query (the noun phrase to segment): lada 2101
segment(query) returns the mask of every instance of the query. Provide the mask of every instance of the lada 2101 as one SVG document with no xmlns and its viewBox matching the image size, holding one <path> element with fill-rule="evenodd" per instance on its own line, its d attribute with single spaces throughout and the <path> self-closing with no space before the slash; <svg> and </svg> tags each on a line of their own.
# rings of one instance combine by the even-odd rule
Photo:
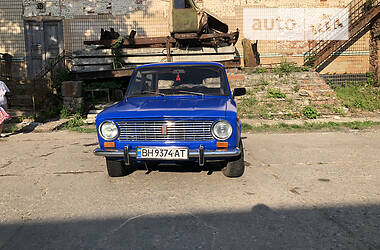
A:
<svg viewBox="0 0 380 250">
<path fill-rule="evenodd" d="M 231 93 L 225 69 L 221 64 L 200 62 L 196 63 L 188 62 L 184 63 L 169 63 L 145 65 L 136 68 L 132 76 L 124 98 L 121 102 L 99 113 L 96 120 L 97 131 L 100 147 L 94 150 L 95 155 L 105 157 L 109 177 L 125 176 L 134 163 L 141 162 L 148 164 L 171 162 L 179 163 L 191 161 L 202 167 L 207 161 L 219 161 L 222 165 L 222 173 L 228 177 L 240 177 L 244 172 L 244 154 L 241 136 L 241 123 L 237 115 L 237 107 L 233 97 L 246 94 L 245 88 L 237 88 Z"/>
</svg>

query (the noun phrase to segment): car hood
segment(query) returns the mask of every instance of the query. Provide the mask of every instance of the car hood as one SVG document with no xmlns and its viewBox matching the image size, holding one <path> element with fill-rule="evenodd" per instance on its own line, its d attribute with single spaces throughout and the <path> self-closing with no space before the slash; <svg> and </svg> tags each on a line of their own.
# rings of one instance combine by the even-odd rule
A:
<svg viewBox="0 0 380 250">
<path fill-rule="evenodd" d="M 204 97 L 198 96 L 184 97 L 142 97 L 130 98 L 126 101 L 123 101 L 105 110 L 98 115 L 98 119 L 102 120 L 107 119 L 134 118 L 138 119 L 141 118 L 151 118 L 174 117 L 185 117 L 189 118 L 194 117 L 225 117 L 226 113 L 227 107 L 231 106 L 231 98 L 228 96 L 220 96 L 214 97 L 206 96 Z"/>
</svg>

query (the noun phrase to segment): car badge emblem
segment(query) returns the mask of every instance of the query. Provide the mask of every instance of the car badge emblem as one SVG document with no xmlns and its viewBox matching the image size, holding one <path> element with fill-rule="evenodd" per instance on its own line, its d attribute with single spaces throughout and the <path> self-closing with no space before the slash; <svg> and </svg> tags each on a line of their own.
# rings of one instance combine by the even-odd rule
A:
<svg viewBox="0 0 380 250">
<path fill-rule="evenodd" d="M 163 125 L 161 129 L 162 136 L 163 135 L 167 135 L 167 125 Z"/>
</svg>

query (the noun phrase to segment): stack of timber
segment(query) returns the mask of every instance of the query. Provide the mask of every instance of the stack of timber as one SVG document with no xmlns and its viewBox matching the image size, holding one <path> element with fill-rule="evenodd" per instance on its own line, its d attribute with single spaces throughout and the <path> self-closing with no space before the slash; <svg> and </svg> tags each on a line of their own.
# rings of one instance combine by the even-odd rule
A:
<svg viewBox="0 0 380 250">
<path fill-rule="evenodd" d="M 227 67 L 240 67 L 240 62 L 235 46 L 231 46 L 219 47 L 215 48 L 211 47 L 172 48 L 170 48 L 169 54 L 166 48 L 123 48 L 119 50 L 119 55 L 117 60 L 123 64 L 122 69 L 132 69 L 140 65 L 153 63 L 170 62 L 202 61 L 215 62 L 219 62 L 223 64 Z M 71 70 L 73 73 L 94 72 L 115 70 L 115 62 L 116 58 L 111 49 L 105 48 L 101 49 L 91 48 L 86 48 L 88 49 L 73 52 L 71 59 Z"/>
</svg>

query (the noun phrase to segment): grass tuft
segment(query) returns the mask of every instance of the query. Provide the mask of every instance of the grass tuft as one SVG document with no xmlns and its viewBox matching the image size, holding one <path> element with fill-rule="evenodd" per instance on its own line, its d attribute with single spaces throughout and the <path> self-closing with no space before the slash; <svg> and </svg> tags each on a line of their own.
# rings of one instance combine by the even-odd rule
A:
<svg viewBox="0 0 380 250">
<path fill-rule="evenodd" d="M 362 130 L 371 128 L 380 127 L 380 122 L 366 121 L 361 122 L 359 121 L 355 121 L 351 122 L 344 122 L 340 123 L 332 122 L 305 122 L 302 124 L 292 124 L 280 123 L 271 125 L 265 124 L 257 126 L 251 125 L 246 123 L 242 123 L 242 131 L 245 132 L 294 132 L 317 131 L 321 130 L 326 131 L 337 131 L 346 129 L 357 130 Z"/>
<path fill-rule="evenodd" d="M 279 88 L 269 88 L 267 92 L 268 96 L 268 97 L 278 99 L 282 99 L 286 98 L 286 95 L 284 93 L 283 94 Z"/>
<path fill-rule="evenodd" d="M 92 126 L 91 127 L 87 127 L 83 126 L 81 127 L 77 127 L 67 128 L 71 131 L 83 133 L 95 133 L 97 132 L 96 128 Z"/>
<path fill-rule="evenodd" d="M 342 102 L 344 106 L 352 111 L 370 111 L 372 112 L 376 110 L 380 110 L 380 89 L 368 84 L 360 84 L 356 85 L 348 85 L 335 87 L 335 89 L 337 96 Z"/>
</svg>

